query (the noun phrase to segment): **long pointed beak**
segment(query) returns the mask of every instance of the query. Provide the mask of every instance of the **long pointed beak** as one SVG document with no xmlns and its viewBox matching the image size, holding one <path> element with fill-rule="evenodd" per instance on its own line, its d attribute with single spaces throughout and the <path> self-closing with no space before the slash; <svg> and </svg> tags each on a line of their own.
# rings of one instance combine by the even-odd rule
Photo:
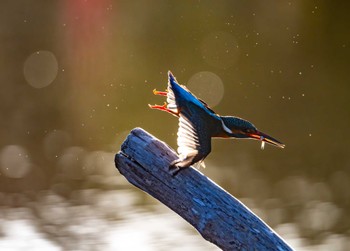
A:
<svg viewBox="0 0 350 251">
<path fill-rule="evenodd" d="M 285 144 L 284 144 L 270 136 L 266 134 L 259 131 L 257 131 L 254 133 L 248 134 L 249 137 L 264 142 L 268 143 L 277 147 L 284 148 L 285 146 Z M 262 147 L 263 149 L 263 144 L 265 143 L 262 143 Z"/>
</svg>

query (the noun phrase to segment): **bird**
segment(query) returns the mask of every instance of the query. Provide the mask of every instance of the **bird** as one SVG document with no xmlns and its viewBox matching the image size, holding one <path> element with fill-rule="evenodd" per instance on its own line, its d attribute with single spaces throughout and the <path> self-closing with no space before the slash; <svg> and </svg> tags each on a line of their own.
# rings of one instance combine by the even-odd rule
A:
<svg viewBox="0 0 350 251">
<path fill-rule="evenodd" d="M 211 138 L 225 138 L 252 139 L 261 141 L 261 147 L 263 150 L 265 142 L 272 145 L 281 148 L 285 148 L 284 144 L 270 136 L 260 131 L 250 122 L 244 119 L 234 116 L 222 116 L 213 111 L 204 101 L 198 98 L 185 86 L 178 83 L 171 71 L 168 71 L 168 85 L 166 91 L 161 91 L 153 90 L 153 94 L 167 97 L 163 105 L 149 105 L 150 108 L 167 112 L 178 118 L 178 122 L 177 141 L 179 158 L 175 160 L 170 164 L 169 169 L 170 173 L 175 176 L 179 171 L 189 167 L 196 163 L 200 163 L 211 153 Z"/>
</svg>

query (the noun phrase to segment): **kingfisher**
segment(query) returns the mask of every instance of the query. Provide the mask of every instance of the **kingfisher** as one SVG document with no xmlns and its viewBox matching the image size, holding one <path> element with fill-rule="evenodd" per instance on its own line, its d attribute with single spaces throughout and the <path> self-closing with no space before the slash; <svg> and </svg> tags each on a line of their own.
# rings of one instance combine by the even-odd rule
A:
<svg viewBox="0 0 350 251">
<path fill-rule="evenodd" d="M 202 100 L 198 98 L 184 86 L 179 84 L 173 74 L 169 70 L 168 75 L 168 85 L 166 91 L 158 91 L 154 88 L 153 93 L 167 98 L 163 105 L 149 105 L 150 108 L 167 112 L 178 117 L 179 125 L 177 135 L 177 141 L 179 158 L 173 161 L 169 166 L 169 170 L 172 175 L 176 175 L 179 171 L 189 167 L 196 163 L 200 163 L 208 156 L 211 151 L 211 138 L 225 138 L 252 139 L 261 141 L 261 147 L 263 150 L 265 142 L 272 145 L 280 148 L 284 148 L 284 144 L 270 136 L 258 130 L 251 122 L 235 116 L 221 116 L 215 112 Z"/>
</svg>

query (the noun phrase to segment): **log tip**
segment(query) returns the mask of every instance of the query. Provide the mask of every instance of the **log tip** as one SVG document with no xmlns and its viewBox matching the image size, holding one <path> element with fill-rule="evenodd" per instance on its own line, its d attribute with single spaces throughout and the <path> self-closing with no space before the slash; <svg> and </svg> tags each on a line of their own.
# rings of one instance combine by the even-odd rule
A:
<svg viewBox="0 0 350 251">
<path fill-rule="evenodd" d="M 143 129 L 139 127 L 135 127 L 137 128 L 132 129 L 124 141 L 121 146 L 121 152 L 125 152 L 124 151 L 128 146 L 129 142 L 132 137 L 144 138 L 149 137 L 153 137 L 150 134 Z"/>
<path fill-rule="evenodd" d="M 146 134 L 146 133 L 142 128 L 138 127 L 137 127 L 133 129 L 132 129 L 123 142 L 121 146 L 121 149 L 119 153 L 118 154 L 121 152 L 124 152 L 126 148 L 127 148 L 129 144 L 130 138 L 135 136 L 142 137 L 141 135 Z"/>
<path fill-rule="evenodd" d="M 132 129 L 130 133 L 130 134 L 142 136 L 145 135 L 150 135 L 149 133 L 142 128 L 138 127 L 137 127 L 133 129 Z"/>
<path fill-rule="evenodd" d="M 121 155 L 122 155 L 124 154 L 120 151 L 116 154 L 115 155 L 114 160 L 115 166 L 120 173 L 121 173 L 119 166 L 119 162 L 120 162 Z"/>
</svg>

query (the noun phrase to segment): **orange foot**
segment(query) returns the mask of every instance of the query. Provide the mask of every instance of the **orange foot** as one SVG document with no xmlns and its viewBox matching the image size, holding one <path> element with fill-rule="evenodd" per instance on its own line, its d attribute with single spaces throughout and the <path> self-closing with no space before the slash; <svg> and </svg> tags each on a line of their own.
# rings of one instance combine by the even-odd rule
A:
<svg viewBox="0 0 350 251">
<path fill-rule="evenodd" d="M 178 113 L 171 110 L 167 108 L 167 104 L 165 101 L 163 105 L 150 105 L 149 103 L 149 107 L 152 109 L 156 109 L 160 110 L 165 111 L 173 115 L 178 117 L 179 115 Z"/>
<path fill-rule="evenodd" d="M 155 95 L 167 96 L 167 91 L 163 92 L 161 91 L 157 91 L 155 88 L 153 91 L 154 96 Z"/>
</svg>

